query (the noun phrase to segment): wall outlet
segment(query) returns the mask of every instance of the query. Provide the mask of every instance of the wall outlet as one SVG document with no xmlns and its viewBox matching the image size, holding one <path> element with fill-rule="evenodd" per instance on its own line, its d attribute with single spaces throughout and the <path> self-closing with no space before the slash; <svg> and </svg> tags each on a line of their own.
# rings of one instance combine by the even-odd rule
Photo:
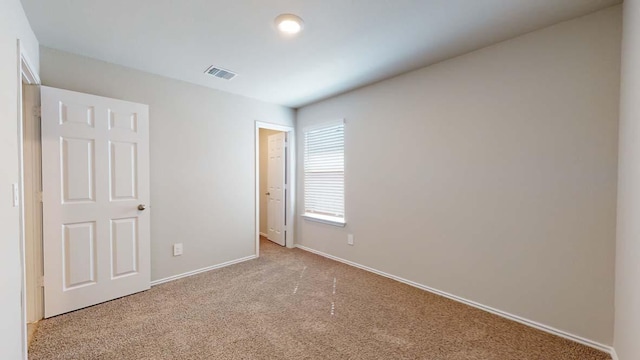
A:
<svg viewBox="0 0 640 360">
<path fill-rule="evenodd" d="M 182 243 L 178 243 L 173 245 L 173 256 L 179 256 L 183 254 L 183 245 Z"/>
<path fill-rule="evenodd" d="M 352 234 L 348 234 L 347 243 L 349 245 L 353 246 L 354 244 L 354 235 Z"/>
</svg>

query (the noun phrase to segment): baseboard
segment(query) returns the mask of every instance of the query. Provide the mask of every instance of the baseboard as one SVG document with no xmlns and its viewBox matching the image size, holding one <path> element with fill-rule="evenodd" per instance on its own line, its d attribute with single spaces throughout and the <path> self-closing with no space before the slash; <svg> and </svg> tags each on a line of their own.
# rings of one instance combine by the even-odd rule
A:
<svg viewBox="0 0 640 360">
<path fill-rule="evenodd" d="M 31 323 L 27 323 L 27 348 L 31 345 L 31 341 L 32 342 L 39 323 L 38 321 Z"/>
<path fill-rule="evenodd" d="M 269 236 L 265 233 L 261 232 L 259 233 L 261 237 L 262 236 L 266 238 Z"/>
<path fill-rule="evenodd" d="M 296 244 L 296 248 L 309 252 L 352 266 L 369 272 L 398 281 L 406 284 L 450 299 L 488 312 L 502 317 L 537 329 L 584 345 L 610 354 L 614 360 L 618 360 L 614 349 L 610 346 L 602 344 L 534 321 L 515 315 L 500 310 L 439 290 L 393 275 L 347 260 L 313 249 L 300 245 Z"/>
<path fill-rule="evenodd" d="M 252 255 L 242 258 L 203 268 L 191 271 L 157 280 L 151 281 L 151 286 L 156 286 L 168 282 L 191 276 L 202 273 L 221 268 L 232 265 L 251 260 L 258 258 L 256 255 Z"/>
<path fill-rule="evenodd" d="M 616 352 L 614 348 L 612 346 L 610 354 L 612 358 L 612 360 L 619 360 L 619 359 Z"/>
</svg>

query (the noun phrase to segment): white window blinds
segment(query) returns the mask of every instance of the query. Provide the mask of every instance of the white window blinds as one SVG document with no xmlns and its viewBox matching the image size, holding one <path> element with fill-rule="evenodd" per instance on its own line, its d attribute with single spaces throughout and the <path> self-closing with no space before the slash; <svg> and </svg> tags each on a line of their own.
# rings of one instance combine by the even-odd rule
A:
<svg viewBox="0 0 640 360">
<path fill-rule="evenodd" d="M 306 130 L 304 134 L 304 199 L 305 213 L 344 219 L 344 123 L 341 122 Z"/>
</svg>

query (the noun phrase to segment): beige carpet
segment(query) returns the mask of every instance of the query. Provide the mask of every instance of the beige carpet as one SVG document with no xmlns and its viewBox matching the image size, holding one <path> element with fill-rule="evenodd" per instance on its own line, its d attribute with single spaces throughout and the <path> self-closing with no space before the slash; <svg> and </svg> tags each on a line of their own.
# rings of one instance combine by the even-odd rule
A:
<svg viewBox="0 0 640 360">
<path fill-rule="evenodd" d="M 262 240 L 260 259 L 247 262 L 154 287 L 148 291 L 42 321 L 29 350 L 30 359 L 362 359 L 518 359 L 570 359 L 589 360 L 611 359 L 606 354 L 397 282 L 296 249 L 286 249 Z"/>
</svg>

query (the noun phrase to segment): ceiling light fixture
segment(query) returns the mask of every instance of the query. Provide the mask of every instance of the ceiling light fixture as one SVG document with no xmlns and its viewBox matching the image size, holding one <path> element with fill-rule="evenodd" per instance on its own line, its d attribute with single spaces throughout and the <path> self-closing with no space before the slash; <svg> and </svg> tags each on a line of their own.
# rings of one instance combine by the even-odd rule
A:
<svg viewBox="0 0 640 360">
<path fill-rule="evenodd" d="M 276 26 L 281 33 L 288 35 L 294 35 L 298 33 L 303 29 L 304 25 L 303 20 L 299 17 L 295 15 L 291 14 L 282 14 L 275 18 L 275 22 Z"/>
</svg>

